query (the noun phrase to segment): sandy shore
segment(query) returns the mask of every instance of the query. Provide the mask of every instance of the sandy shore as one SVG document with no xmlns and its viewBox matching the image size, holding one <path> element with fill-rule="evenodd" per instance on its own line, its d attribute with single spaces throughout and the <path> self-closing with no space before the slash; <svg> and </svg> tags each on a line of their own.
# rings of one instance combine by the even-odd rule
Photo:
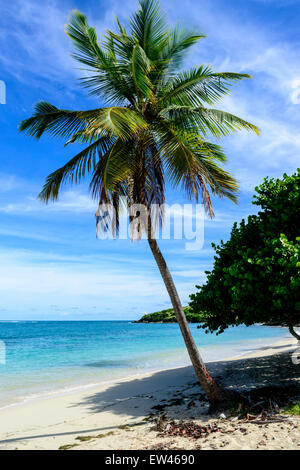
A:
<svg viewBox="0 0 300 470">
<path fill-rule="evenodd" d="M 185 367 L 145 375 L 82 391 L 53 397 L 0 410 L 0 449 L 57 449 L 64 445 L 73 449 L 159 449 L 163 448 L 194 449 L 300 449 L 300 418 L 294 417 L 286 422 L 260 424 L 251 422 L 242 424 L 231 418 L 225 419 L 207 414 L 208 406 L 196 381 L 192 367 Z M 215 378 L 224 385 L 243 391 L 252 387 L 260 387 L 272 385 L 300 385 L 300 365 L 292 364 L 290 352 L 298 346 L 292 338 L 267 348 L 263 347 L 247 354 L 243 358 L 209 363 L 208 367 Z M 167 419 L 180 419 L 192 421 L 199 425 L 217 426 L 219 430 L 199 439 L 194 439 L 182 436 L 162 436 L 151 417 L 163 412 Z"/>
</svg>

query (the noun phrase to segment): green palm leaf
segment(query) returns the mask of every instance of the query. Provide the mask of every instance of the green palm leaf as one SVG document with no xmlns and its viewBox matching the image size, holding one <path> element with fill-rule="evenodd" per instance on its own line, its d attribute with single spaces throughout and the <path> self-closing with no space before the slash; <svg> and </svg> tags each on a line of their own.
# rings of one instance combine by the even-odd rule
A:
<svg viewBox="0 0 300 470">
<path fill-rule="evenodd" d="M 40 199 L 47 203 L 50 200 L 57 200 L 61 186 L 67 182 L 78 184 L 85 176 L 86 172 L 90 172 L 94 170 L 99 159 L 108 152 L 109 148 L 113 145 L 113 140 L 107 137 L 101 137 L 79 153 L 69 161 L 62 167 L 52 173 L 48 176 L 45 184 L 39 196 Z"/>
<path fill-rule="evenodd" d="M 19 126 L 19 130 L 25 132 L 33 137 L 40 138 L 44 132 L 48 132 L 54 136 L 64 137 L 68 137 L 84 129 L 86 125 L 84 121 L 80 116 L 80 112 L 59 109 L 47 102 L 41 101 L 35 107 L 35 111 L 32 117 L 21 122 Z"/>
<path fill-rule="evenodd" d="M 246 74 L 222 73 L 214 73 L 209 66 L 202 65 L 198 67 L 194 67 L 188 71 L 183 71 L 161 88 L 158 93 L 158 104 L 163 105 L 169 105 L 171 104 L 187 106 L 200 106 L 206 103 L 212 105 L 224 95 L 229 94 L 229 82 L 251 77 Z"/>
<path fill-rule="evenodd" d="M 230 113 L 212 108 L 184 106 L 170 106 L 164 109 L 158 114 L 160 115 L 181 127 L 190 132 L 200 133 L 204 136 L 211 135 L 215 137 L 220 137 L 228 135 L 232 132 L 241 130 L 252 131 L 259 135 L 260 131 L 258 127 Z"/>
<path fill-rule="evenodd" d="M 141 0 L 139 3 L 139 9 L 137 13 L 133 15 L 130 21 L 132 37 L 136 39 L 143 50 L 150 60 L 155 60 L 157 57 L 157 53 L 165 43 L 168 36 L 168 28 L 163 14 L 162 13 L 158 2 L 154 0 Z"/>
<path fill-rule="evenodd" d="M 161 64 L 162 71 L 165 72 L 165 68 L 170 72 L 177 70 L 180 68 L 186 56 L 187 51 L 200 40 L 206 37 L 205 35 L 200 33 L 186 30 L 179 27 L 175 27 L 169 35 L 168 40 L 164 46 L 160 54 Z"/>
<path fill-rule="evenodd" d="M 132 54 L 131 65 L 131 70 L 136 92 L 136 94 L 140 100 L 145 98 L 147 99 L 151 97 L 152 93 L 152 86 L 149 78 L 149 74 L 151 70 L 151 64 L 143 49 L 137 43 L 133 48 Z"/>
<path fill-rule="evenodd" d="M 97 35 L 95 29 L 89 26 L 86 16 L 75 10 L 71 16 L 68 24 L 66 28 L 66 32 L 71 39 L 76 51 L 72 56 L 77 60 L 93 70 L 93 74 L 89 77 L 82 78 L 82 83 L 86 88 L 90 89 L 91 94 L 104 95 L 108 102 L 115 102 L 122 103 L 126 100 L 132 103 L 132 90 L 130 82 L 121 71 L 121 67 L 116 61 L 114 46 L 111 36 L 102 48 L 97 40 Z"/>
<path fill-rule="evenodd" d="M 90 140 L 102 134 L 106 135 L 119 137 L 122 139 L 126 139 L 140 130 L 147 128 L 147 123 L 143 117 L 134 110 L 122 107 L 116 107 L 100 108 L 87 111 L 77 111 L 61 110 L 50 104 L 45 102 L 40 102 L 36 107 L 33 117 L 21 122 L 19 127 L 20 131 L 26 131 L 29 135 L 40 138 L 44 132 L 48 132 L 50 135 L 62 137 L 70 137 L 68 143 L 76 141 L 88 136 Z"/>
</svg>

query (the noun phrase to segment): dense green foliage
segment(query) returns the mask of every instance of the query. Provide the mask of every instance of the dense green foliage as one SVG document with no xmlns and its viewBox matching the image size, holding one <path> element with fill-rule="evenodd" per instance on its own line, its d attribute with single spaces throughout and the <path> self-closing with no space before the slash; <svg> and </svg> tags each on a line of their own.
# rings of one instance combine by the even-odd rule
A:
<svg viewBox="0 0 300 470">
<path fill-rule="evenodd" d="M 214 246 L 216 253 L 213 270 L 208 275 L 206 284 L 202 286 L 196 286 L 199 291 L 191 296 L 190 306 L 196 311 L 207 311 L 207 317 L 202 327 L 211 332 L 216 331 L 221 334 L 228 326 L 243 324 L 248 326 L 257 322 L 262 322 L 293 326 L 300 323 L 300 168 L 293 176 L 284 175 L 282 179 L 265 179 L 262 185 L 256 188 L 253 204 L 260 206 L 262 210 L 256 215 L 249 216 L 247 223 L 244 219 L 239 226 L 235 223 L 231 232 L 230 238 L 225 244 L 222 240 L 219 246 Z"/>
<path fill-rule="evenodd" d="M 149 314 L 145 314 L 138 322 L 145 323 L 160 323 L 158 322 L 167 323 L 173 323 L 177 321 L 175 315 L 174 310 L 171 308 Z M 204 321 L 204 314 L 194 313 L 190 307 L 183 307 L 188 322 L 193 323 L 200 323 Z"/>
</svg>

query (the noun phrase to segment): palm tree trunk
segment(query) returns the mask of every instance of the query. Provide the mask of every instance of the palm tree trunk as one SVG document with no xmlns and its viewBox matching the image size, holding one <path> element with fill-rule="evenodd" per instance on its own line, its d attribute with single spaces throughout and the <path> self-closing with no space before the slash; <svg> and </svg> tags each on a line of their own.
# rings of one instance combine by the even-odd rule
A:
<svg viewBox="0 0 300 470">
<path fill-rule="evenodd" d="M 232 395 L 228 390 L 224 389 L 216 383 L 209 373 L 200 355 L 191 333 L 178 293 L 168 267 L 155 238 L 148 234 L 148 242 L 159 269 L 168 292 L 175 312 L 176 318 L 181 330 L 190 358 L 195 370 L 198 379 L 201 386 L 206 393 L 211 404 L 225 403 Z"/>
<path fill-rule="evenodd" d="M 292 325 L 293 324 L 290 324 L 288 325 L 289 331 L 299 342 L 300 340 L 300 336 L 294 329 Z"/>
</svg>

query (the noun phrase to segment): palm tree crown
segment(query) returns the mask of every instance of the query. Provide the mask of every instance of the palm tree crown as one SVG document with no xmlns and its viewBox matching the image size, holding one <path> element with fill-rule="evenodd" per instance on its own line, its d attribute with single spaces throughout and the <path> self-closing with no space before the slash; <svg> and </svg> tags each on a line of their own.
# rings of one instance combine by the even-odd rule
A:
<svg viewBox="0 0 300 470">
<path fill-rule="evenodd" d="M 49 175 L 39 197 L 46 202 L 57 199 L 62 185 L 68 181 L 78 183 L 88 171 L 91 175 L 90 190 L 100 204 L 110 202 L 119 214 L 119 195 L 130 203 L 145 204 L 147 208 L 153 203 L 162 206 L 165 200 L 165 183 L 182 187 L 189 197 L 198 200 L 200 196 L 209 214 L 213 215 L 210 193 L 235 201 L 238 185 L 235 179 L 219 165 L 227 161 L 223 149 L 206 139 L 225 136 L 233 131 L 244 129 L 259 132 L 256 126 L 234 115 L 211 107 L 227 93 L 232 82 L 250 77 L 249 75 L 229 72 L 215 73 L 210 66 L 201 65 L 182 72 L 181 65 L 187 51 L 205 35 L 177 28 L 169 30 L 156 0 L 140 0 L 138 11 L 130 18 L 129 31 L 116 19 L 118 32 L 107 31 L 102 41 L 98 41 L 95 29 L 89 26 L 87 19 L 81 12 L 74 11 L 66 28 L 75 48 L 74 58 L 86 66 L 89 72 L 81 81 L 91 94 L 105 100 L 109 106 L 86 111 L 72 111 L 60 109 L 46 102 L 37 103 L 34 116 L 21 122 L 20 129 L 37 138 L 46 132 L 66 139 L 66 145 L 76 142 L 87 144 L 82 151 L 63 166 Z"/>
</svg>

